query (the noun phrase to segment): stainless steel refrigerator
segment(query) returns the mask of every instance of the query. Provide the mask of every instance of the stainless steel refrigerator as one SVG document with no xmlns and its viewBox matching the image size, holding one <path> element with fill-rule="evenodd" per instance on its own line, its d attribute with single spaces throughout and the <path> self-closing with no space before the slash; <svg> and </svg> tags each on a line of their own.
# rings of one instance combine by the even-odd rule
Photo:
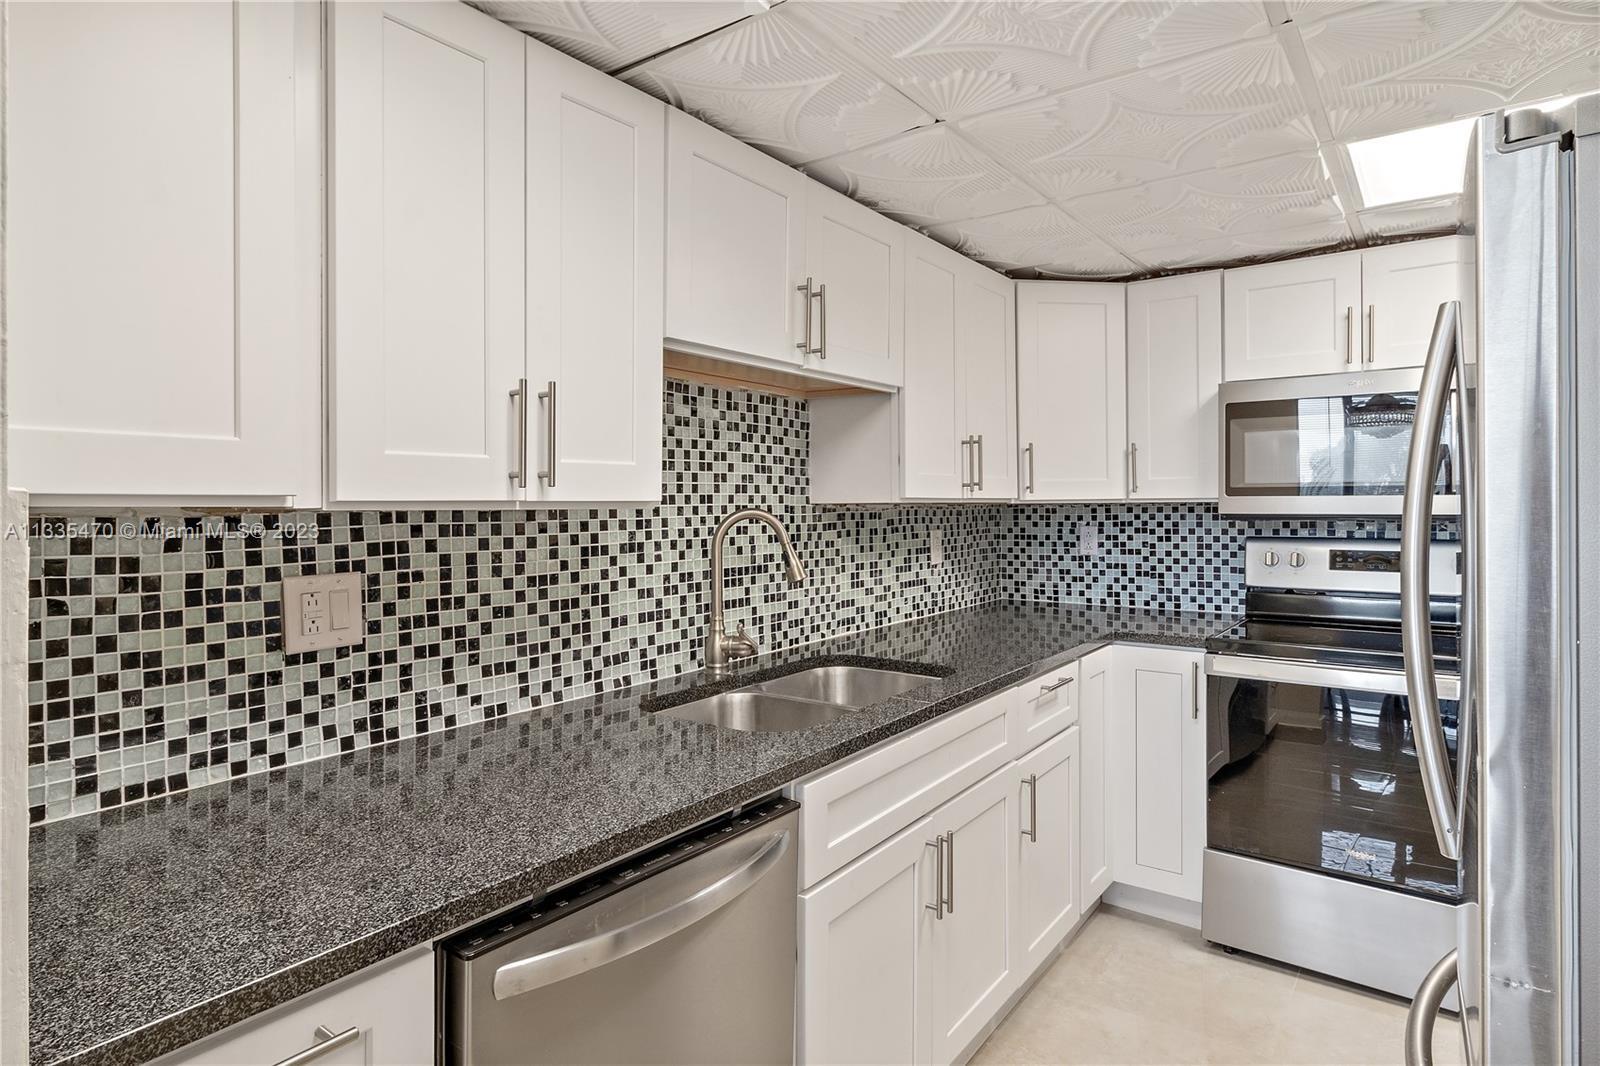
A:
<svg viewBox="0 0 1600 1066">
<path fill-rule="evenodd" d="M 1457 303 L 1441 306 L 1419 395 L 1403 522 L 1402 605 L 1408 684 L 1419 762 L 1441 852 L 1460 862 L 1465 901 L 1458 910 L 1458 946 L 1429 973 L 1414 1002 L 1405 1040 L 1408 1063 L 1430 1062 L 1430 1042 L 1439 1004 L 1452 985 L 1460 990 L 1462 1030 L 1469 1062 L 1494 1066 L 1600 1061 L 1600 850 L 1600 94 L 1555 109 L 1502 112 L 1478 120 L 1468 158 L 1465 232 L 1476 236 L 1476 320 L 1464 323 Z M 1451 772 L 1426 643 L 1431 471 L 1439 460 L 1439 432 L 1454 409 L 1463 467 L 1461 701 L 1456 739 L 1458 775 Z"/>
</svg>

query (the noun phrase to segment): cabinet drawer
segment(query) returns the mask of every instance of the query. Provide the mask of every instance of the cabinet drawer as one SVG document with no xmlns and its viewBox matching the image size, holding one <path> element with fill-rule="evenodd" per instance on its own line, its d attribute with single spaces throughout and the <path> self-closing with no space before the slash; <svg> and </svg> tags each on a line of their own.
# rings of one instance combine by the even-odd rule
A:
<svg viewBox="0 0 1600 1066">
<path fill-rule="evenodd" d="M 318 1027 L 325 1027 L 341 1044 L 316 1057 L 316 1066 L 422 1066 L 434 1061 L 434 954 L 425 949 L 401 959 L 388 961 L 356 974 L 329 988 L 308 994 L 258 1018 L 251 1019 L 156 1061 L 159 1066 L 271 1066 L 320 1044 Z M 355 1037 L 342 1036 L 352 1028 L 358 1031 Z"/>
<path fill-rule="evenodd" d="M 1012 758 L 1020 758 L 1037 746 L 1076 723 L 1078 719 L 1078 685 L 1079 661 L 1070 664 L 1017 687 L 1012 711 L 1010 735 Z"/>
<path fill-rule="evenodd" d="M 801 805 L 801 885 L 810 886 L 923 816 L 1011 759 L 1007 725 L 1013 692 L 1008 690 L 944 717 L 872 751 L 801 783 L 795 791 Z"/>
</svg>

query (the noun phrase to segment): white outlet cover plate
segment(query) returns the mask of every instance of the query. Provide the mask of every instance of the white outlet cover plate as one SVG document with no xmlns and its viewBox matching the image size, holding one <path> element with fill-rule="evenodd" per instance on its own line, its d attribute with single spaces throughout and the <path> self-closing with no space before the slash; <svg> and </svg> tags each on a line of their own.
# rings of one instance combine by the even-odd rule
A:
<svg viewBox="0 0 1600 1066">
<path fill-rule="evenodd" d="M 286 654 L 297 654 L 362 643 L 364 636 L 363 575 L 360 571 L 284 578 L 282 585 L 282 601 L 284 650 Z M 305 600 L 308 593 L 317 593 L 323 605 L 319 632 L 308 633 Z"/>
</svg>

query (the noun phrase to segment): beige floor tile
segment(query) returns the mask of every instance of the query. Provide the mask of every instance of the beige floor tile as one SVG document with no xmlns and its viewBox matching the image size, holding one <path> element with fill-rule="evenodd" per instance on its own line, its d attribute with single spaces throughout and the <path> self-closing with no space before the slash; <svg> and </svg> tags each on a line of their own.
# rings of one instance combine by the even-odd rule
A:
<svg viewBox="0 0 1600 1066">
<path fill-rule="evenodd" d="M 976 1054 L 972 1062 L 986 1066 L 1041 1064 L 1160 1066 L 1167 1064 L 1392 1064 L 1401 1062 L 1406 1003 L 1253 958 L 1229 955 L 1207 944 L 1195 931 L 1103 907 Z M 1440 1066 L 1461 1062 L 1454 1019 L 1441 1017 L 1436 1053 Z"/>
</svg>

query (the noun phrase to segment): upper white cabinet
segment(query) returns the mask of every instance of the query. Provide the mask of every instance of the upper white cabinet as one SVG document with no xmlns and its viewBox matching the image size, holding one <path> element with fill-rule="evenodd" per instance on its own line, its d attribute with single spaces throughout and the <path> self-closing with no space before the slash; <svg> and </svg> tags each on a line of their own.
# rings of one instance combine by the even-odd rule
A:
<svg viewBox="0 0 1600 1066">
<path fill-rule="evenodd" d="M 960 390 L 964 384 L 957 339 L 957 292 L 962 288 L 963 264 L 956 254 L 919 235 L 906 237 L 905 328 L 906 355 L 900 409 L 903 480 L 899 491 L 911 498 L 960 499 L 969 484 L 970 446 L 964 436 L 965 400 Z M 814 433 L 814 445 L 823 441 Z"/>
<path fill-rule="evenodd" d="M 528 499 L 543 501 L 642 501 L 659 499 L 661 489 L 663 288 L 664 104 L 539 42 L 526 42 L 526 177 L 527 233 L 526 359 L 529 388 L 512 417 L 526 411 Z"/>
<path fill-rule="evenodd" d="M 315 504 L 321 418 L 319 404 L 320 116 L 318 110 L 318 11 L 308 4 L 11 4 L 7 120 L 10 481 L 37 494 L 106 497 L 271 497 Z"/>
<path fill-rule="evenodd" d="M 1130 499 L 1217 499 L 1218 391 L 1222 368 L 1222 289 L 1220 272 L 1190 274 L 1130 284 L 1127 288 L 1127 426 Z"/>
<path fill-rule="evenodd" d="M 391 2 L 328 5 L 331 28 L 331 276 L 332 492 L 341 501 L 521 499 L 517 385 L 524 376 L 525 36 L 461 4 Z"/>
<path fill-rule="evenodd" d="M 969 261 L 958 278 L 957 300 L 958 352 L 960 358 L 964 423 L 963 432 L 969 467 L 967 498 L 1009 500 L 1017 494 L 1015 341 L 1015 282 Z"/>
<path fill-rule="evenodd" d="M 1122 499 L 1127 491 L 1125 412 L 1126 408 L 1125 285 L 1112 283 L 1018 282 L 1017 289 L 1017 388 L 1019 420 L 1020 500 Z"/>
<path fill-rule="evenodd" d="M 900 385 L 904 322 L 903 245 L 906 228 L 878 213 L 814 181 L 806 181 L 805 292 L 798 293 L 806 302 L 801 311 L 801 334 L 797 339 L 806 366 L 828 373 L 878 383 Z"/>
<path fill-rule="evenodd" d="M 809 302 L 801 291 L 805 278 L 806 195 L 808 180 L 800 172 L 675 109 L 669 109 L 667 130 L 666 287 L 666 334 L 668 346 L 694 351 L 752 356 L 781 363 L 802 364 L 803 314 Z"/>
<path fill-rule="evenodd" d="M 1468 331 L 1476 324 L 1473 302 L 1476 287 L 1473 237 L 1447 237 L 1383 246 L 1362 251 L 1362 293 L 1365 306 L 1363 350 L 1368 367 L 1388 368 L 1424 365 L 1439 304 L 1458 299 L 1463 302 L 1461 322 Z M 1469 334 L 1467 350 L 1472 350 Z"/>
<path fill-rule="evenodd" d="M 1112 716 L 1109 781 L 1116 831 L 1114 843 L 1115 881 L 1187 900 L 1201 899 L 1201 867 L 1205 843 L 1207 763 L 1202 652 L 1185 649 L 1120 646 L 1113 648 L 1114 689 L 1119 710 Z"/>
<path fill-rule="evenodd" d="M 1336 372 L 1359 365 L 1364 357 L 1361 341 L 1361 251 L 1352 251 L 1229 270 L 1224 273 L 1225 309 L 1225 377 L 1227 381 Z"/>
</svg>

